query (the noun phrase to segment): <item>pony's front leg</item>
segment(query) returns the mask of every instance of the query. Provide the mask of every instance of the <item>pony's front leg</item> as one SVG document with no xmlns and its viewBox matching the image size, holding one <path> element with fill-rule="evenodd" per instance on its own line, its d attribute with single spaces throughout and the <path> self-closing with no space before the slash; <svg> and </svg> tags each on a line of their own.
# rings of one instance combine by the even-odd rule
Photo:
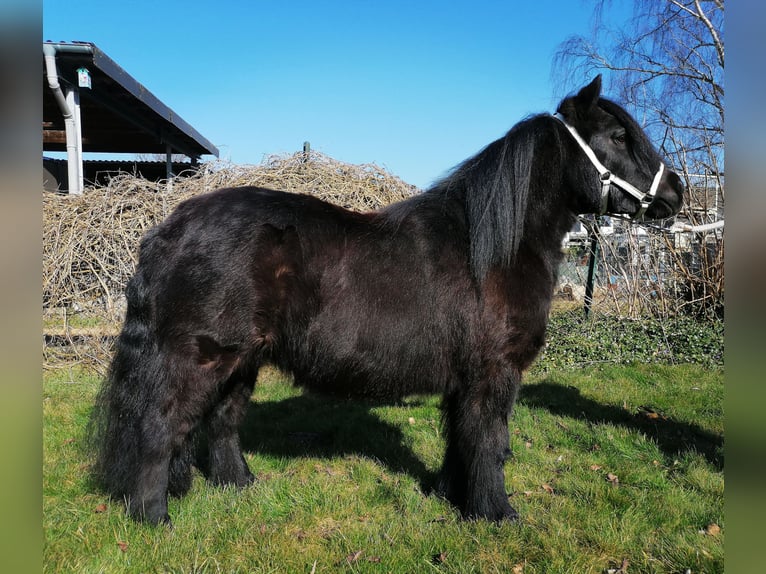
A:
<svg viewBox="0 0 766 574">
<path fill-rule="evenodd" d="M 465 518 L 479 518 L 493 521 L 514 520 L 519 516 L 509 503 L 505 488 L 504 463 L 510 452 L 509 444 L 508 421 L 517 392 L 519 376 L 498 381 L 481 381 L 472 387 L 457 389 L 445 397 L 443 406 L 447 445 L 438 487 L 441 494 L 460 509 Z"/>
</svg>

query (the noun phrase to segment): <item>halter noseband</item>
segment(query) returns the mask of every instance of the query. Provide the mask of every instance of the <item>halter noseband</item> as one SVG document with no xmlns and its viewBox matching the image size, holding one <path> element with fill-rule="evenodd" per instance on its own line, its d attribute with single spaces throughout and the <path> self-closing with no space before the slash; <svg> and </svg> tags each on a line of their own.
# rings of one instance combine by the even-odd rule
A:
<svg viewBox="0 0 766 574">
<path fill-rule="evenodd" d="M 610 172 L 598 159 L 590 146 L 586 143 L 573 126 L 569 125 L 559 112 L 552 115 L 566 127 L 599 173 L 601 182 L 601 209 L 599 215 L 606 213 L 610 186 L 614 184 L 635 198 L 640 202 L 640 208 L 631 218 L 638 219 L 642 217 L 655 198 L 659 183 L 664 170 L 664 165 L 662 161 L 648 192 L 642 192 L 631 184 Z"/>
</svg>

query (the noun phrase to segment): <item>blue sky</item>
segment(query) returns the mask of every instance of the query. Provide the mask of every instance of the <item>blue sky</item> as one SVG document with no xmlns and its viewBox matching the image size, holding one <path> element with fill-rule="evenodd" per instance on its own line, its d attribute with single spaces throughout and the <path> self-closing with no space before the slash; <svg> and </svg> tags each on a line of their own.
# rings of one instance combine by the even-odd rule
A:
<svg viewBox="0 0 766 574">
<path fill-rule="evenodd" d="M 415 186 L 424 187 L 498 137 L 527 114 L 553 110 L 560 98 L 579 87 L 583 78 L 570 78 L 561 86 L 551 79 L 551 61 L 560 43 L 573 34 L 587 35 L 591 26 L 592 2 L 574 0 L 500 1 L 335 0 L 164 1 L 43 0 L 43 39 L 55 41 L 91 41 L 220 149 L 222 159 L 245 164 L 259 164 L 266 155 L 298 151 L 307 139 L 314 149 L 348 163 L 377 163 Z"/>
</svg>

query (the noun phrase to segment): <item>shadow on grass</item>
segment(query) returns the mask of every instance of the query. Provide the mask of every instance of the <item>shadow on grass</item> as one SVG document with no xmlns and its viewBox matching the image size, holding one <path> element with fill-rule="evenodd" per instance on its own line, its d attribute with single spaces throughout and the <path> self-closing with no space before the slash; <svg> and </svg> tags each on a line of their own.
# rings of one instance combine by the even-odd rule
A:
<svg viewBox="0 0 766 574">
<path fill-rule="evenodd" d="M 240 431 L 241 443 L 244 451 L 283 457 L 333 457 L 353 454 L 365 456 L 379 461 L 392 471 L 407 473 L 418 481 L 424 492 L 431 491 L 437 475 L 428 469 L 409 447 L 409 440 L 398 427 L 383 421 L 370 410 L 379 404 L 357 400 L 344 400 L 311 394 L 304 395 L 271 402 L 251 403 Z"/>
<path fill-rule="evenodd" d="M 649 438 L 657 443 L 662 452 L 671 457 L 688 450 L 693 450 L 701 454 L 718 470 L 722 470 L 724 461 L 722 436 L 706 430 L 695 424 L 678 421 L 650 412 L 633 412 L 614 405 L 597 402 L 582 395 L 579 389 L 573 386 L 563 385 L 552 380 L 547 379 L 539 383 L 522 386 L 519 397 L 519 402 L 529 407 L 542 408 L 553 414 L 587 421 L 593 423 L 608 423 L 622 426 L 643 433 Z"/>
<path fill-rule="evenodd" d="M 251 404 L 240 430 L 243 451 L 288 458 L 308 457 L 327 458 L 349 455 L 359 455 L 378 460 L 393 472 L 404 472 L 417 480 L 424 492 L 432 491 L 436 481 L 436 473 L 428 469 L 410 448 L 410 441 L 398 427 L 382 420 L 371 410 L 381 403 L 359 400 L 347 400 L 308 393 L 297 397 Z M 575 387 L 547 379 L 539 383 L 522 385 L 518 402 L 529 407 L 542 408 L 554 415 L 569 417 L 595 423 L 614 424 L 646 434 L 669 458 L 690 450 L 698 452 L 719 471 L 723 468 L 723 437 L 695 424 L 674 420 L 652 412 L 633 412 L 615 405 L 602 403 L 586 397 Z"/>
</svg>

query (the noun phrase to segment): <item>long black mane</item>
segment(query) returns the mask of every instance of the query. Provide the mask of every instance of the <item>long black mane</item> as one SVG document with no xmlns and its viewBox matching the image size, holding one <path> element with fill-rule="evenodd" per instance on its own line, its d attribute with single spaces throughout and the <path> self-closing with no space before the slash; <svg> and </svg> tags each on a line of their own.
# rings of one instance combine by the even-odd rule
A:
<svg viewBox="0 0 766 574">
<path fill-rule="evenodd" d="M 503 136 L 490 144 L 455 168 L 446 176 L 431 187 L 426 193 L 458 198 L 464 206 L 470 246 L 470 264 L 474 277 L 480 280 L 484 278 L 491 267 L 497 265 L 508 268 L 514 260 L 523 237 L 532 187 L 541 185 L 531 176 L 542 137 L 552 135 L 552 130 L 544 115 L 535 115 L 519 123 Z"/>
</svg>

